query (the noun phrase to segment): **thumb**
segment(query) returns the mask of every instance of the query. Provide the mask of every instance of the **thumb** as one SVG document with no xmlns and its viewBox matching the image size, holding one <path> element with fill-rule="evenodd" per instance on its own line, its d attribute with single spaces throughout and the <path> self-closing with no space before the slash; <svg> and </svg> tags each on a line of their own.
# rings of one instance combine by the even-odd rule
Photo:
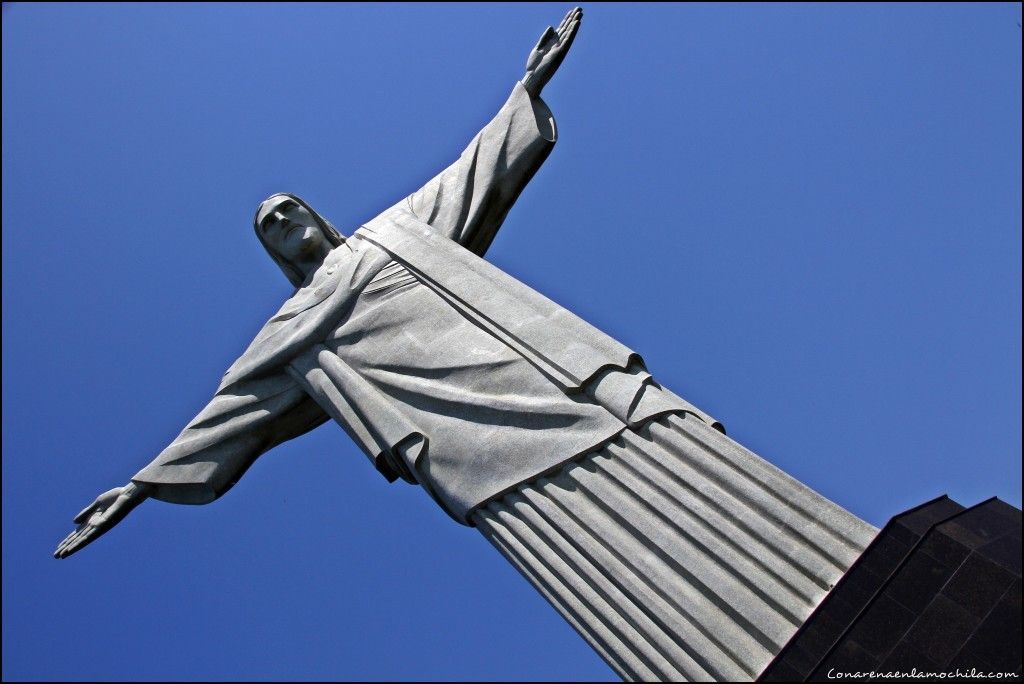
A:
<svg viewBox="0 0 1024 684">
<path fill-rule="evenodd" d="M 86 521 L 99 506 L 100 504 L 99 499 L 97 498 L 74 517 L 73 522 L 76 524 L 81 524 Z"/>
<path fill-rule="evenodd" d="M 548 26 L 539 39 L 533 50 L 540 50 L 548 43 L 557 38 L 557 34 L 552 26 Z"/>
<path fill-rule="evenodd" d="M 73 523 L 80 524 L 88 520 L 89 517 L 98 510 L 105 508 L 115 501 L 121 492 L 121 488 L 114 488 L 100 495 L 77 515 L 73 518 Z"/>
</svg>

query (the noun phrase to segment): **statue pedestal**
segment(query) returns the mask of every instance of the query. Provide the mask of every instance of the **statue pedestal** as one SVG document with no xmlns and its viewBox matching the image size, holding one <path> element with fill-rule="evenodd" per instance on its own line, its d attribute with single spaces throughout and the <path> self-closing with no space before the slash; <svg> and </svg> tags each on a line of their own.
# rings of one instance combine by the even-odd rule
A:
<svg viewBox="0 0 1024 684">
<path fill-rule="evenodd" d="M 1021 510 L 993 498 L 968 509 L 944 496 L 894 517 L 760 677 L 760 681 L 830 681 L 851 673 L 895 673 L 932 673 L 930 679 L 941 677 L 951 679 L 987 675 L 1002 678 L 1021 674 Z"/>
<path fill-rule="evenodd" d="M 605 448 L 587 455 L 476 510 L 474 524 L 625 680 L 753 680 L 765 669 L 869 544 L 877 530 L 797 481 L 695 417 L 670 415 L 625 433 Z"/>
</svg>

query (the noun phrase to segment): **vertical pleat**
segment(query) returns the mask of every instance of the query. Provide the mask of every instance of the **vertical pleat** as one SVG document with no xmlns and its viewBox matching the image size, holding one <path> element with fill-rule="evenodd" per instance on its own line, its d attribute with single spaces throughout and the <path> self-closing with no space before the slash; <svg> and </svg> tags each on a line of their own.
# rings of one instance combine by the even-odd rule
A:
<svg viewBox="0 0 1024 684">
<path fill-rule="evenodd" d="M 876 530 L 700 421 L 672 415 L 656 420 L 569 464 L 555 474 L 524 485 L 478 509 L 472 519 L 479 529 L 624 679 L 646 681 L 754 680 L 869 542 Z"/>
</svg>

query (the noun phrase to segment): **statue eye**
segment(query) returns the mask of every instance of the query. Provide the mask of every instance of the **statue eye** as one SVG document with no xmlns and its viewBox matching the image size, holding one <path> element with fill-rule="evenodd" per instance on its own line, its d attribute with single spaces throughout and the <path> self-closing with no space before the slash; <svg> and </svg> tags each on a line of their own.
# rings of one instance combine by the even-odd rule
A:
<svg viewBox="0 0 1024 684">
<path fill-rule="evenodd" d="M 283 221 L 287 220 L 285 216 L 282 214 L 280 209 L 278 209 L 269 214 L 264 220 L 262 227 L 263 231 L 265 232 L 276 226 Z"/>
</svg>

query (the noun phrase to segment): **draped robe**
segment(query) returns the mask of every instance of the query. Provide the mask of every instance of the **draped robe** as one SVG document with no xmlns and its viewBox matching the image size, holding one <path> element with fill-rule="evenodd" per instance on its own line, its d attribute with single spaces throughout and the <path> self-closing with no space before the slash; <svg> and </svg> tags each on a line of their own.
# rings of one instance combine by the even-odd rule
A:
<svg viewBox="0 0 1024 684">
<path fill-rule="evenodd" d="M 262 330 L 226 373 L 213 399 L 157 458 L 132 478 L 153 486 L 153 497 L 176 503 L 208 503 L 229 490 L 261 453 L 330 419 L 339 423 L 389 481 L 401 479 L 422 485 L 455 520 L 470 525 L 473 511 L 489 500 L 610 442 L 623 432 L 670 413 L 692 416 L 720 428 L 713 419 L 655 383 L 637 354 L 481 258 L 520 192 L 549 154 L 556 139 L 554 120 L 546 104 L 517 83 L 507 102 L 456 161 L 419 190 L 365 224 L 335 248 Z"/>
<path fill-rule="evenodd" d="M 555 139 L 554 122 L 546 105 L 518 83 L 508 101 L 451 167 L 344 239 L 304 203 L 335 246 L 226 373 L 213 400 L 154 461 L 132 479 L 152 485 L 154 497 L 177 503 L 207 503 L 227 491 L 261 453 L 330 419 L 340 424 L 387 479 L 419 483 L 456 521 L 476 528 L 528 579 L 624 679 L 643 681 L 743 681 L 757 677 L 865 548 L 876 530 L 726 437 L 716 421 L 654 382 L 638 355 L 481 258 L 517 196 L 550 152 Z M 300 274 L 270 251 L 294 283 Z"/>
</svg>

